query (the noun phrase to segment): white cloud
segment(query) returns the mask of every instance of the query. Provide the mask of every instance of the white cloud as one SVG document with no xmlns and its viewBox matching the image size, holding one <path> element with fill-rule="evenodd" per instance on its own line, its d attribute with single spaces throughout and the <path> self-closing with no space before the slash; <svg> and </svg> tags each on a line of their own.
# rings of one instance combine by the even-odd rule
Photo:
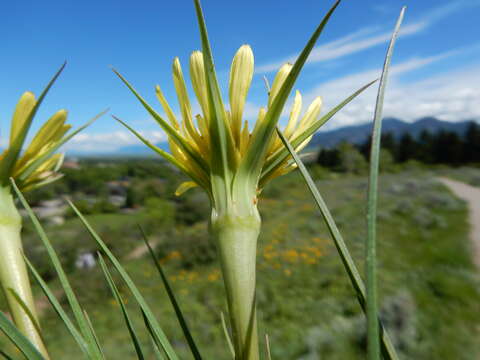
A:
<svg viewBox="0 0 480 360">
<path fill-rule="evenodd" d="M 140 145 L 142 144 L 138 138 L 126 130 L 123 130 L 106 133 L 89 133 L 87 132 L 79 133 L 66 144 L 63 150 L 69 151 L 69 150 L 81 152 L 91 152 L 96 153 L 111 152 L 126 146 L 136 145 Z M 141 135 L 148 139 L 151 143 L 155 144 L 166 140 L 166 134 L 162 131 L 154 131 L 148 132 L 144 131 L 140 131 Z"/>
<path fill-rule="evenodd" d="M 316 46 L 312 51 L 306 63 L 313 63 L 329 61 L 386 43 L 387 43 L 391 36 L 391 30 L 380 32 L 376 29 L 368 27 L 347 35 L 341 38 L 322 45 Z M 415 35 L 438 21 L 459 10 L 480 5 L 480 0 L 459 0 L 430 10 L 428 14 L 419 20 L 402 26 L 399 36 Z M 282 59 L 261 65 L 256 68 L 254 72 L 262 74 L 278 70 L 285 62 L 294 63 L 298 54 L 293 54 Z"/>
<path fill-rule="evenodd" d="M 458 121 L 468 119 L 480 119 L 480 64 L 466 69 L 456 70 L 430 76 L 422 80 L 405 83 L 401 79 L 400 75 L 452 55 L 457 52 L 451 52 L 425 58 L 415 58 L 391 67 L 384 107 L 384 116 L 400 118 L 407 121 L 412 121 L 425 116 L 434 116 L 446 121 Z M 370 81 L 379 77 L 381 69 L 379 68 L 335 79 L 320 85 L 305 94 L 306 102 L 312 101 L 315 96 L 322 95 L 325 105 L 325 112 L 337 104 L 354 91 Z M 321 130 L 328 130 L 339 127 L 371 121 L 374 109 L 377 85 L 373 85 L 349 104 L 324 126 Z"/>
</svg>

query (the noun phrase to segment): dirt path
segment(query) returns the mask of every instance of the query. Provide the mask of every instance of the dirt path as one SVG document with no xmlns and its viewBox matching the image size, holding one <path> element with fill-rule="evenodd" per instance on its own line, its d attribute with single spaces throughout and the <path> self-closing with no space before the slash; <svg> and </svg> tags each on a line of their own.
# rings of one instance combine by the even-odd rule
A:
<svg viewBox="0 0 480 360">
<path fill-rule="evenodd" d="M 473 259 L 476 266 L 480 268 L 480 188 L 474 187 L 465 183 L 456 181 L 446 178 L 439 178 L 439 181 L 448 187 L 455 195 L 468 203 L 469 211 L 470 233 L 470 238 L 472 241 Z"/>
</svg>

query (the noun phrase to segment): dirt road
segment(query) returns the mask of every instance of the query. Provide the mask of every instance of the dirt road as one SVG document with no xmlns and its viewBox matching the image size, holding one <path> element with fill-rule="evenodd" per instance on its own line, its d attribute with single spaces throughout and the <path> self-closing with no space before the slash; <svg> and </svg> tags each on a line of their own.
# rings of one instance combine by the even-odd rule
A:
<svg viewBox="0 0 480 360">
<path fill-rule="evenodd" d="M 469 211 L 470 233 L 470 238 L 472 242 L 473 259 L 476 266 L 480 268 L 480 188 L 446 178 L 438 178 L 441 182 L 451 189 L 454 194 L 468 203 Z"/>
</svg>

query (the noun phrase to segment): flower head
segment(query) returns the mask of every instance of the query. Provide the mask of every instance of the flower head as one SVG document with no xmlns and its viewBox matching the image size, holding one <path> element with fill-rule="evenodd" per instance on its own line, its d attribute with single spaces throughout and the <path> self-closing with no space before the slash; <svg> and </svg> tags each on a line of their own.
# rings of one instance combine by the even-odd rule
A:
<svg viewBox="0 0 480 360">
<path fill-rule="evenodd" d="M 67 116 L 67 110 L 61 110 L 55 113 L 41 128 L 30 143 L 22 153 L 18 152 L 13 162 L 9 156 L 9 153 L 16 152 L 17 146 L 23 136 L 24 139 L 28 128 L 29 118 L 37 102 L 33 93 L 29 92 L 25 92 L 21 97 L 17 104 L 11 123 L 9 146 L 0 155 L 0 168 L 2 172 L 2 178 L 8 178 L 12 177 L 20 188 L 24 191 L 31 189 L 56 180 L 62 176 L 58 171 L 63 161 L 63 154 L 52 154 L 61 142 L 64 136 L 71 126 L 65 123 Z"/>
<path fill-rule="evenodd" d="M 13 178 L 20 190 L 27 191 L 55 181 L 63 176 L 59 171 L 63 161 L 64 155 L 56 152 L 64 143 L 104 113 L 97 116 L 81 127 L 67 135 L 71 125 L 66 124 L 67 111 L 62 109 L 58 111 L 46 121 L 26 148 L 24 148 L 27 135 L 35 114 L 48 91 L 65 66 L 64 64 L 50 82 L 37 100 L 34 94 L 28 91 L 23 94 L 17 104 L 11 122 L 9 144 L 0 155 L 0 187 L 8 187 L 10 183 L 8 179 Z"/>
<path fill-rule="evenodd" d="M 338 3 L 330 11 L 319 26 L 294 64 L 286 64 L 282 66 L 275 77 L 269 92 L 268 104 L 260 109 L 255 124 L 250 124 L 244 117 L 245 104 L 254 73 L 254 58 L 251 48 L 247 45 L 242 45 L 235 55 L 231 66 L 229 84 L 229 107 L 224 104 L 216 76 L 205 24 L 199 1 L 195 1 L 202 42 L 202 51 L 196 51 L 191 55 L 189 69 L 192 86 L 201 109 L 201 114 L 193 114 L 180 61 L 176 57 L 173 63 L 173 80 L 180 109 L 180 119 L 175 115 L 160 87 L 156 85 L 156 95 L 166 115 L 166 119 L 159 115 L 118 72 L 114 71 L 134 94 L 167 134 L 170 147 L 170 154 L 153 145 L 140 134 L 118 119 L 147 145 L 176 166 L 192 180 L 179 186 L 177 194 L 196 186 L 202 187 L 209 195 L 214 209 L 223 209 L 243 203 L 242 208 L 247 209 L 256 203 L 256 197 L 268 181 L 295 168 L 286 149 L 282 144 L 275 130 L 294 83 L 308 56 L 328 19 Z M 302 115 L 302 96 L 296 92 L 288 121 L 283 133 L 297 151 L 305 147 L 319 127 L 369 85 L 367 85 L 352 95 L 323 117 L 319 117 L 322 104 L 320 97 L 316 98 Z"/>
</svg>

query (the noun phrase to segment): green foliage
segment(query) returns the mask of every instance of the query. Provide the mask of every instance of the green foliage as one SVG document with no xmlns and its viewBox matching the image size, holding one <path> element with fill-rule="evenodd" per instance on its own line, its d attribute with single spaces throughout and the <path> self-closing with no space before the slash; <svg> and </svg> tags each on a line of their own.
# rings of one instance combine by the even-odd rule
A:
<svg viewBox="0 0 480 360">
<path fill-rule="evenodd" d="M 338 171 L 343 172 L 357 174 L 366 174 L 368 167 L 367 162 L 358 149 L 357 149 L 351 144 L 344 142 L 339 145 L 339 162 L 337 167 Z"/>
</svg>

